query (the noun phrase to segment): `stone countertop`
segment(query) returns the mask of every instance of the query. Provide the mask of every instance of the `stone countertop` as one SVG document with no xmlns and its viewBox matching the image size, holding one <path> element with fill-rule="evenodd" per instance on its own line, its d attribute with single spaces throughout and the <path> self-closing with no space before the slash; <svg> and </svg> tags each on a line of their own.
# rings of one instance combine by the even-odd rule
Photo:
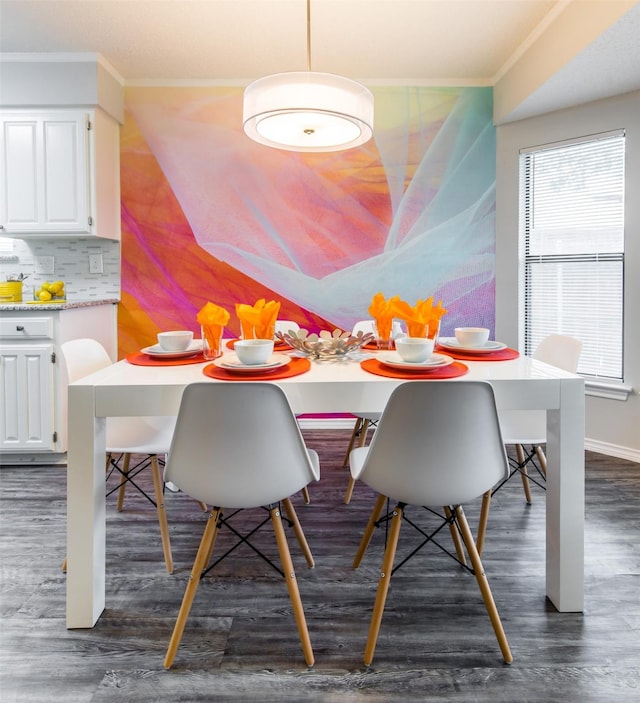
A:
<svg viewBox="0 0 640 703">
<path fill-rule="evenodd" d="M 0 313 L 4 311 L 8 311 L 34 312 L 67 310 L 77 308 L 111 304 L 117 304 L 121 301 L 115 298 L 99 299 L 70 301 L 55 303 L 39 303 L 26 301 L 13 303 L 0 303 Z"/>
</svg>

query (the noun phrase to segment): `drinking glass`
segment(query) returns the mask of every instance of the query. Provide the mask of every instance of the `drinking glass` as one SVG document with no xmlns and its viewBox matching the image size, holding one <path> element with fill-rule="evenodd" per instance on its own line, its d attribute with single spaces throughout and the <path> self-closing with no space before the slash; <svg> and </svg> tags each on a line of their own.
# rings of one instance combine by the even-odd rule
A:
<svg viewBox="0 0 640 703">
<path fill-rule="evenodd" d="M 378 350 L 389 350 L 393 348 L 392 333 L 391 335 L 392 327 L 392 321 L 380 321 L 374 320 L 373 325 L 373 330 L 376 340 Z"/>
<path fill-rule="evenodd" d="M 202 352 L 205 360 L 212 360 L 222 356 L 222 340 L 224 328 L 219 325 L 212 325 L 204 326 L 204 324 L 201 328 L 202 346 L 203 344 Z"/>
</svg>

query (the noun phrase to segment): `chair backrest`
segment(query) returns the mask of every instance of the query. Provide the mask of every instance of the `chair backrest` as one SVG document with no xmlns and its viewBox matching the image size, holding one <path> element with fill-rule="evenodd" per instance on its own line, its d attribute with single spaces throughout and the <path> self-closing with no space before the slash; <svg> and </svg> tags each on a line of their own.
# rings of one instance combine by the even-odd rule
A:
<svg viewBox="0 0 640 703">
<path fill-rule="evenodd" d="M 275 332 L 280 332 L 285 334 L 292 330 L 297 332 L 301 328 L 297 322 L 289 320 L 277 320 L 275 324 Z"/>
<path fill-rule="evenodd" d="M 456 505 L 480 496 L 509 474 L 508 462 L 501 435 L 492 386 L 486 382 L 424 381 L 410 381 L 397 387 L 390 397 L 373 438 L 359 478 L 379 493 L 407 504 L 437 506 Z"/>
<path fill-rule="evenodd" d="M 576 372 L 582 347 L 582 341 L 570 336 L 557 334 L 552 334 L 543 338 L 533 354 L 534 358 L 572 373 Z"/>
<path fill-rule="evenodd" d="M 295 493 L 312 481 L 319 479 L 319 471 L 310 458 L 292 410 L 282 389 L 269 383 L 248 382 L 202 383 L 189 384 L 183 393 L 175 430 L 165 470 L 165 481 L 173 481 L 185 493 L 210 505 L 228 508 L 250 508 L 274 503 Z"/>
<path fill-rule="evenodd" d="M 374 332 L 374 320 L 362 320 L 355 323 L 352 329 L 351 334 L 356 337 L 359 332 L 363 334 L 371 333 L 372 335 Z"/>
<path fill-rule="evenodd" d="M 68 380 L 71 383 L 90 374 L 112 365 L 112 361 L 104 347 L 97 340 L 88 338 L 82 338 L 68 341 L 61 345 L 61 350 L 66 364 Z"/>
</svg>

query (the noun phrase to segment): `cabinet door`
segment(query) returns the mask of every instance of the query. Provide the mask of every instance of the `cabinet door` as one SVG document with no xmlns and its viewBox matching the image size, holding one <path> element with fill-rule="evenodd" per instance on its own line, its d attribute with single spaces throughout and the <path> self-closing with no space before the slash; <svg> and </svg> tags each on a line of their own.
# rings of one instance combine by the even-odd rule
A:
<svg viewBox="0 0 640 703">
<path fill-rule="evenodd" d="M 0 149 L 2 208 L 0 215 L 3 234 L 57 234 L 90 233 L 89 204 L 88 114 L 76 112 L 14 114 L 4 112 L 2 116 L 2 135 Z"/>
<path fill-rule="evenodd" d="M 55 450 L 53 396 L 54 375 L 53 348 L 52 343 L 31 344 L 8 344 L 0 346 L 0 451 L 50 451 Z"/>
</svg>

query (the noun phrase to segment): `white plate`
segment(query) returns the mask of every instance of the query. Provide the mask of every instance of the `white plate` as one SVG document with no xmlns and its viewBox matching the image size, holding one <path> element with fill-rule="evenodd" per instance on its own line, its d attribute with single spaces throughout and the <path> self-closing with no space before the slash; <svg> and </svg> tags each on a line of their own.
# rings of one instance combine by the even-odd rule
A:
<svg viewBox="0 0 640 703">
<path fill-rule="evenodd" d="M 169 351 L 165 350 L 158 344 L 141 349 L 141 352 L 153 358 L 162 358 L 166 359 L 177 358 L 184 358 L 195 355 L 202 351 L 202 339 L 197 339 L 192 341 L 188 348 L 182 351 Z"/>
<path fill-rule="evenodd" d="M 291 359 L 288 355 L 277 353 L 272 355 L 266 363 L 250 365 L 244 364 L 239 360 L 235 354 L 226 354 L 222 357 L 215 359 L 212 363 L 218 367 L 231 372 L 244 373 L 256 373 L 267 370 L 274 370 L 290 363 Z"/>
<path fill-rule="evenodd" d="M 494 341 L 488 341 L 483 345 L 479 347 L 469 346 L 464 346 L 459 343 L 456 338 L 439 338 L 437 343 L 442 347 L 453 351 L 457 351 L 475 354 L 480 354 L 493 352 L 502 350 L 508 347 L 506 344 Z"/>
<path fill-rule="evenodd" d="M 443 354 L 435 353 L 428 359 L 422 362 L 408 362 L 403 360 L 397 352 L 386 352 L 374 357 L 380 362 L 391 367 L 409 370 L 424 370 L 428 369 L 439 368 L 450 365 L 454 360 L 449 356 Z"/>
</svg>

